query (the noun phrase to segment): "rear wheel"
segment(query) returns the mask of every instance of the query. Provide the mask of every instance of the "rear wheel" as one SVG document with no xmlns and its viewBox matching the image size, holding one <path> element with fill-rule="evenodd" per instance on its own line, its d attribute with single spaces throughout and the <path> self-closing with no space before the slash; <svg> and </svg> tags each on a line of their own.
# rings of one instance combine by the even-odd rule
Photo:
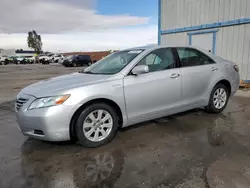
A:
<svg viewBox="0 0 250 188">
<path fill-rule="evenodd" d="M 92 64 L 91 60 L 89 63 L 88 61 L 88 66 L 91 66 Z"/>
<path fill-rule="evenodd" d="M 207 112 L 214 113 L 219 113 L 223 111 L 226 107 L 228 102 L 229 97 L 229 93 L 228 89 L 225 85 L 221 84 L 217 84 L 213 89 L 210 96 L 209 103 L 206 107 L 205 106 Z"/>
<path fill-rule="evenodd" d="M 72 63 L 73 68 L 74 67 L 77 67 L 77 64 L 76 63 Z"/>
<path fill-rule="evenodd" d="M 80 144 L 86 147 L 97 147 L 106 144 L 112 140 L 115 136 L 117 132 L 118 128 L 118 117 L 115 111 L 110 105 L 103 103 L 97 103 L 89 106 L 84 109 L 78 118 L 78 119 L 76 123 L 76 135 L 78 140 Z"/>
</svg>

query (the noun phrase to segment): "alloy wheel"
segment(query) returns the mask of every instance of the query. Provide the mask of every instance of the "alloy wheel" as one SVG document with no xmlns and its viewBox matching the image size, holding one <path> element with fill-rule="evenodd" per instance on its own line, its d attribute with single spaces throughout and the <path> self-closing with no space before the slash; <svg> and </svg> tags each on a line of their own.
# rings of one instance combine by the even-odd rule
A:
<svg viewBox="0 0 250 188">
<path fill-rule="evenodd" d="M 86 138 L 91 141 L 96 142 L 102 141 L 103 140 L 108 137 L 112 129 L 113 125 L 113 119 L 109 112 L 105 111 L 107 110 L 98 109 L 90 113 L 89 114 L 85 119 L 83 125 L 83 132 Z"/>
<path fill-rule="evenodd" d="M 215 107 L 215 108 L 220 109 L 224 107 L 227 101 L 227 94 L 224 88 L 218 88 L 214 93 L 213 99 L 213 103 Z"/>
</svg>

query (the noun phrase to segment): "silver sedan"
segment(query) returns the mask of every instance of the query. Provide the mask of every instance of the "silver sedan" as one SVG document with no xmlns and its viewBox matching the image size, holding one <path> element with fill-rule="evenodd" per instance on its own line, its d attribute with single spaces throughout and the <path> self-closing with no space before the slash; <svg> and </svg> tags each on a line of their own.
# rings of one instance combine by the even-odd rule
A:
<svg viewBox="0 0 250 188">
<path fill-rule="evenodd" d="M 113 139 L 116 134 L 118 129 L 123 127 L 200 107 L 205 107 L 207 112 L 216 113 L 223 111 L 227 104 L 229 97 L 237 91 L 239 86 L 239 67 L 234 63 L 214 55 L 200 49 L 189 46 L 160 46 L 150 47 L 149 46 L 129 49 L 114 53 L 106 57 L 84 70 L 77 73 L 61 76 L 42 81 L 24 88 L 18 95 L 15 106 L 18 124 L 21 131 L 24 135 L 42 140 L 53 141 L 63 141 L 72 139 L 76 140 L 85 147 L 97 147 L 107 143 Z"/>
</svg>

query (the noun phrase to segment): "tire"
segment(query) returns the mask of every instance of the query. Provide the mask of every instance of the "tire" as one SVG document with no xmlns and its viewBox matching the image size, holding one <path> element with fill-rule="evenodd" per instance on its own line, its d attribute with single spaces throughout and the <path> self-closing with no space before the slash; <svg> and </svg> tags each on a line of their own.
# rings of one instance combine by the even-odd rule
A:
<svg viewBox="0 0 250 188">
<path fill-rule="evenodd" d="M 97 103 L 89 106 L 84 109 L 79 116 L 76 122 L 75 129 L 77 139 L 80 144 L 86 147 L 92 148 L 101 146 L 102 145 L 109 143 L 115 136 L 117 132 L 119 126 L 118 123 L 118 116 L 116 112 L 110 105 L 103 103 Z M 97 118 L 99 113 L 102 115 L 101 118 Z M 103 130 L 107 134 L 105 135 L 103 134 Z M 106 118 L 109 117 L 105 122 L 105 118 Z M 104 122 L 100 121 L 98 120 L 103 120 Z M 89 136 L 87 136 L 87 133 L 89 133 Z M 94 118 L 94 121 L 91 120 Z M 92 114 L 93 116 L 89 115 Z M 83 127 L 86 126 L 88 127 Z"/>
<path fill-rule="evenodd" d="M 229 91 L 227 87 L 223 84 L 217 84 L 213 89 L 210 95 L 209 103 L 205 108 L 207 112 L 212 113 L 219 113 L 223 111 L 226 107 L 228 102 L 229 96 Z M 219 94 L 219 98 L 216 98 L 216 93 Z M 214 102 L 215 100 L 219 101 L 221 102 Z M 215 105 L 219 103 L 221 105 Z M 220 93 L 221 91 L 221 95 Z"/>
<path fill-rule="evenodd" d="M 88 61 L 88 66 L 91 66 L 92 64 L 91 60 L 89 63 Z"/>
<path fill-rule="evenodd" d="M 73 68 L 74 67 L 77 67 L 77 64 L 76 63 L 72 63 Z"/>
</svg>

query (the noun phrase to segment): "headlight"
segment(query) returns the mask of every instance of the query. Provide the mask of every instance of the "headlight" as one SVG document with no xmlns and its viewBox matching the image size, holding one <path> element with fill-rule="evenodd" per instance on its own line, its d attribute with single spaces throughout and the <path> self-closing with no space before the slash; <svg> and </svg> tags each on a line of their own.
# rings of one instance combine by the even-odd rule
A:
<svg viewBox="0 0 250 188">
<path fill-rule="evenodd" d="M 64 103 L 70 96 L 71 95 L 64 95 L 60 96 L 46 97 L 37 99 L 31 103 L 31 104 L 28 109 L 29 110 L 34 109 L 47 107 L 59 105 Z"/>
</svg>

